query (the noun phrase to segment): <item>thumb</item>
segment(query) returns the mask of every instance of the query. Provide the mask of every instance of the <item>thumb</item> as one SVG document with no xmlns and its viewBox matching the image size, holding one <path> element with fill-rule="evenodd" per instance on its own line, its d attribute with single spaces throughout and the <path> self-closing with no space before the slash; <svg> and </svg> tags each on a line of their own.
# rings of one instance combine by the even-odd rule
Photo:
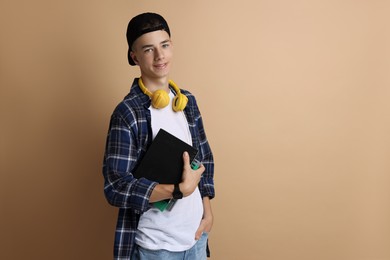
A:
<svg viewBox="0 0 390 260">
<path fill-rule="evenodd" d="M 188 152 L 184 152 L 183 155 L 183 162 L 185 167 L 188 166 L 189 166 L 190 162 L 190 160 Z"/>
<path fill-rule="evenodd" d="M 202 221 L 195 234 L 195 240 L 199 240 L 201 237 L 203 233 L 204 229 L 203 225 L 203 221 Z"/>
</svg>

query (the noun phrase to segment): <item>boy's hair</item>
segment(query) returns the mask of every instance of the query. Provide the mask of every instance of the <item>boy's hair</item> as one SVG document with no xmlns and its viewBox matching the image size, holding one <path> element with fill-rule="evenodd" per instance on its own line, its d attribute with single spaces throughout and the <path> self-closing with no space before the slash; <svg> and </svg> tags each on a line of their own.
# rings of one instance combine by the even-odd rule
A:
<svg viewBox="0 0 390 260">
<path fill-rule="evenodd" d="M 130 55 L 131 49 L 132 51 L 132 46 L 136 39 L 143 35 L 143 34 L 159 30 L 163 30 L 167 32 L 170 37 L 170 31 L 167 23 L 164 18 L 160 15 L 155 13 L 142 13 L 132 18 L 128 24 L 127 31 L 126 35 L 129 48 L 128 51 L 128 60 L 129 64 L 133 66 L 136 65 Z"/>
</svg>

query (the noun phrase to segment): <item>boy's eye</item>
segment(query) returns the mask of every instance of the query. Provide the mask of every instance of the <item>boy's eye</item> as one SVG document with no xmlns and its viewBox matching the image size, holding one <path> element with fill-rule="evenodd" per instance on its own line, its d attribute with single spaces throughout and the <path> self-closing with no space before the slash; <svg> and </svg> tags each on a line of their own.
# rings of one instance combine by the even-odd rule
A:
<svg viewBox="0 0 390 260">
<path fill-rule="evenodd" d="M 161 46 L 164 48 L 166 48 L 170 46 L 168 43 L 166 43 Z"/>
<path fill-rule="evenodd" d="M 154 50 L 152 48 L 148 48 L 144 50 L 145 53 L 152 52 Z"/>
</svg>

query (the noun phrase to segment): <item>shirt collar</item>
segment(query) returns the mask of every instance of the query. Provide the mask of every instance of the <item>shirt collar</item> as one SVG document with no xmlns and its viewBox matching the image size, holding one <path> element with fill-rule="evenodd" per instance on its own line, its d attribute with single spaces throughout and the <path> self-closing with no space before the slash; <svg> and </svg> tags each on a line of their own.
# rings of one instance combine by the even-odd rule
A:
<svg viewBox="0 0 390 260">
<path fill-rule="evenodd" d="M 140 99 L 142 104 L 145 108 L 149 108 L 151 104 L 151 100 L 149 96 L 143 93 L 141 89 L 138 84 L 138 79 L 140 78 L 135 78 L 132 85 L 131 89 L 137 97 L 138 98 Z"/>
</svg>

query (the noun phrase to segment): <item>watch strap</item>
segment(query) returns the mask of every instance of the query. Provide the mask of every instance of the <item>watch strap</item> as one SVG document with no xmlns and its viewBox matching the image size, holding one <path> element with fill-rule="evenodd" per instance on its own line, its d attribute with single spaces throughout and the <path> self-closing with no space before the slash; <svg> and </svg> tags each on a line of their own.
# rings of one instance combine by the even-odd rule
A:
<svg viewBox="0 0 390 260">
<path fill-rule="evenodd" d="M 181 199 L 183 198 L 183 194 L 180 190 L 179 184 L 174 184 L 174 189 L 173 194 L 172 194 L 174 199 Z"/>
</svg>

